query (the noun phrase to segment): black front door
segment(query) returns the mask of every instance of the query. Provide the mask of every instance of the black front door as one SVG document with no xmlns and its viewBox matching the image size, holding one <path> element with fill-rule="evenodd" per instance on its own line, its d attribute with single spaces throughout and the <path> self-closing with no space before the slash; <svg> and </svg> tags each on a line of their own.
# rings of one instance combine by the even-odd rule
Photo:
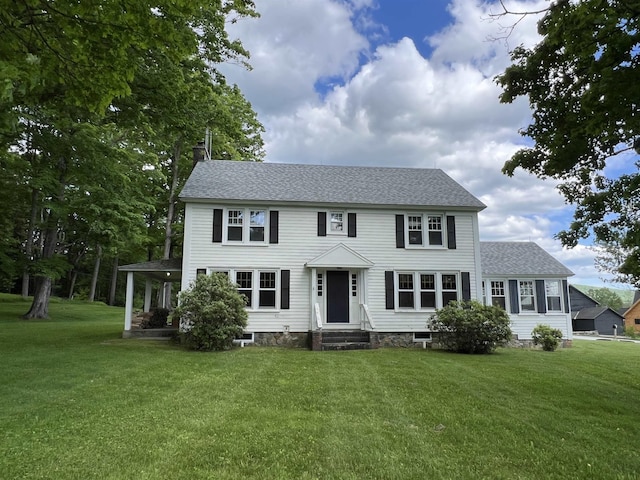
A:
<svg viewBox="0 0 640 480">
<path fill-rule="evenodd" d="M 327 271 L 326 289 L 327 293 L 327 323 L 349 323 L 349 303 L 350 299 L 349 292 L 349 271 Z"/>
</svg>

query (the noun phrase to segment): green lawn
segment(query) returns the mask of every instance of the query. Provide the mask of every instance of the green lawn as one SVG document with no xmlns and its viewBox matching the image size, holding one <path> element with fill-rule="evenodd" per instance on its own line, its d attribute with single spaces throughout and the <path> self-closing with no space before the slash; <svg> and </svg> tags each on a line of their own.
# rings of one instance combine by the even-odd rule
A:
<svg viewBox="0 0 640 480">
<path fill-rule="evenodd" d="M 0 478 L 99 479 L 313 479 L 424 479 L 428 478 L 547 479 L 636 479 L 640 473 L 640 344 L 576 340 L 574 348 L 556 352 L 502 349 L 490 356 L 467 356 L 434 351 L 390 349 L 347 352 L 318 352 L 250 347 L 222 353 L 190 353 L 163 342 L 120 339 L 124 310 L 97 304 L 52 302 L 50 321 L 23 321 L 18 318 L 30 305 L 12 296 L 0 296 L 0 405 Z"/>
</svg>

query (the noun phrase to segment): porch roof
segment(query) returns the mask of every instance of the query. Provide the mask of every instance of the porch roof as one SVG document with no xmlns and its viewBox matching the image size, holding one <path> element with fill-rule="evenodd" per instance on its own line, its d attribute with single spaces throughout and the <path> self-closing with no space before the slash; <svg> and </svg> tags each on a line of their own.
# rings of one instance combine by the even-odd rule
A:
<svg viewBox="0 0 640 480">
<path fill-rule="evenodd" d="M 182 273 L 182 258 L 172 258 L 170 259 L 156 260 L 120 266 L 118 271 L 139 273 L 149 278 L 164 282 L 174 282 L 181 281 Z"/>
<path fill-rule="evenodd" d="M 309 261 L 304 265 L 310 268 L 369 268 L 375 264 L 354 250 L 341 243 L 340 243 Z"/>
</svg>

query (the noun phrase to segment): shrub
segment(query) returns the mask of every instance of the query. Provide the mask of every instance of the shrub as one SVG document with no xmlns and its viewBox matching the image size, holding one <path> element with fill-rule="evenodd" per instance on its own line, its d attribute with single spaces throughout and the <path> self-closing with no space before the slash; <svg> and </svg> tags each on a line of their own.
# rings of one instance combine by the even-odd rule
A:
<svg viewBox="0 0 640 480">
<path fill-rule="evenodd" d="M 486 306 L 476 301 L 466 301 L 462 302 L 452 302 L 444 308 L 438 310 L 431 318 L 431 324 L 434 331 L 438 332 L 438 339 L 444 349 L 461 353 L 479 353 L 483 354 L 492 353 L 499 346 L 505 345 L 512 338 L 509 315 L 502 309 L 495 306 Z"/>
<path fill-rule="evenodd" d="M 223 273 L 214 273 L 210 275 L 199 275 L 189 288 L 179 294 L 179 305 L 174 311 L 174 318 L 180 318 L 180 341 L 188 348 L 195 350 L 209 351 L 214 350 L 226 350 L 232 347 L 234 338 L 242 334 L 247 323 L 247 318 L 245 297 L 238 293 L 236 286 Z"/>
<path fill-rule="evenodd" d="M 166 326 L 169 314 L 169 310 L 165 308 L 156 308 L 151 312 L 151 316 L 148 318 L 143 320 L 140 325 L 142 329 L 158 328 L 162 328 Z"/>
<path fill-rule="evenodd" d="M 640 338 L 640 336 L 636 330 L 635 330 L 634 326 L 629 325 L 624 328 L 624 335 L 630 338 Z"/>
<path fill-rule="evenodd" d="M 562 333 L 559 329 L 555 329 L 546 324 L 538 324 L 532 331 L 533 345 L 541 345 L 544 351 L 556 351 L 562 337 Z"/>
</svg>

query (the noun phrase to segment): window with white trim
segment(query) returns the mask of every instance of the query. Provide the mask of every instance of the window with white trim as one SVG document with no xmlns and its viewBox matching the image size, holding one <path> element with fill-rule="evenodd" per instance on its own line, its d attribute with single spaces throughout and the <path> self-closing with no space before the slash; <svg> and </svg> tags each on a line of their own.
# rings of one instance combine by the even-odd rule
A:
<svg viewBox="0 0 640 480">
<path fill-rule="evenodd" d="M 399 308 L 403 309 L 404 308 L 415 309 L 414 296 L 414 273 L 399 273 L 397 285 L 398 285 L 398 304 Z"/>
<path fill-rule="evenodd" d="M 280 288 L 280 275 L 278 270 L 257 270 L 239 269 L 229 271 L 230 278 L 237 284 L 238 292 L 244 296 L 247 308 L 250 310 L 257 310 L 262 309 L 271 310 L 279 308 Z"/>
<path fill-rule="evenodd" d="M 435 274 L 429 273 L 420 274 L 420 307 L 424 309 L 425 308 L 436 308 L 436 278 Z"/>
<path fill-rule="evenodd" d="M 267 239 L 266 236 L 268 217 L 267 210 L 263 209 L 249 208 L 226 209 L 224 230 L 225 232 L 225 242 L 232 243 L 255 244 L 265 244 Z"/>
<path fill-rule="evenodd" d="M 247 307 L 251 308 L 252 304 L 253 290 L 253 284 L 252 280 L 253 276 L 253 271 L 236 271 L 236 283 L 238 286 L 238 292 L 245 297 L 245 302 Z"/>
<path fill-rule="evenodd" d="M 491 304 L 506 310 L 506 295 L 505 282 L 501 280 L 490 281 L 491 295 Z"/>
<path fill-rule="evenodd" d="M 562 291 L 561 284 L 561 280 L 545 280 L 545 291 L 547 307 L 547 312 L 562 312 L 562 297 L 561 293 Z"/>
<path fill-rule="evenodd" d="M 442 215 L 426 214 L 407 214 L 405 217 L 406 238 L 408 238 L 408 245 L 418 247 L 443 246 L 444 231 Z"/>
<path fill-rule="evenodd" d="M 459 288 L 459 274 L 455 273 L 421 272 L 396 272 L 396 276 L 394 284 L 396 299 L 396 303 L 398 310 L 433 310 L 446 306 L 449 302 L 458 300 L 462 297 Z"/>
<path fill-rule="evenodd" d="M 344 219 L 345 215 L 343 211 L 330 211 L 328 216 L 329 222 L 329 228 L 328 230 L 330 234 L 342 234 L 346 233 L 344 226 Z"/>
<path fill-rule="evenodd" d="M 265 230 L 266 214 L 265 210 L 250 210 L 250 229 L 249 240 L 252 242 L 264 242 L 265 238 Z"/>
<path fill-rule="evenodd" d="M 535 289 L 533 280 L 520 280 L 519 283 L 520 311 L 529 311 L 536 312 L 535 297 Z"/>
<path fill-rule="evenodd" d="M 276 295 L 277 291 L 276 286 L 276 272 L 271 271 L 269 272 L 260 272 L 259 301 L 258 307 L 265 307 L 276 308 Z"/>
</svg>

